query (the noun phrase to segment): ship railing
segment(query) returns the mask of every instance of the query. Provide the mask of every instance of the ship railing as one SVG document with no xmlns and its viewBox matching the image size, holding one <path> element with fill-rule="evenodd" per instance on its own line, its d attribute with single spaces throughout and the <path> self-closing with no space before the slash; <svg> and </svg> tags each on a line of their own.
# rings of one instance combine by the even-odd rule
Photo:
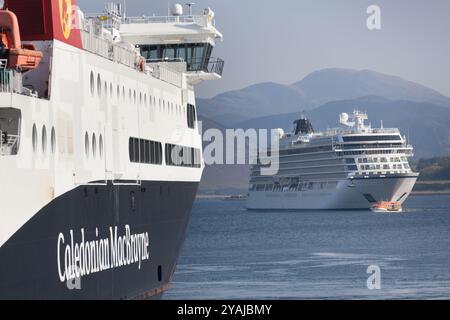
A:
<svg viewBox="0 0 450 320">
<path fill-rule="evenodd" d="M 143 24 L 162 23 L 166 24 L 167 23 L 192 23 L 196 24 L 200 26 L 207 27 L 211 25 L 215 26 L 215 21 L 210 19 L 208 15 L 195 15 L 189 16 L 150 16 L 130 17 L 126 17 L 122 19 L 122 24 Z"/>
<path fill-rule="evenodd" d="M 399 133 L 399 130 L 395 128 L 371 128 L 363 131 L 354 129 L 333 128 L 326 130 L 326 135 L 336 135 L 357 134 L 368 134 L 389 133 Z"/>
<path fill-rule="evenodd" d="M 182 58 L 179 57 L 175 58 L 153 59 L 148 59 L 145 61 L 149 64 L 156 63 L 170 63 L 171 68 L 176 70 L 180 72 L 197 72 L 214 73 L 220 76 L 222 76 L 224 68 L 224 60 L 217 58 L 210 58 L 206 64 L 203 58 L 197 59 L 190 59 L 187 61 Z"/>
<path fill-rule="evenodd" d="M 152 76 L 163 81 L 174 85 L 181 88 L 183 80 L 182 73 L 171 63 L 159 62 L 161 63 L 151 63 L 147 64 L 150 69 Z"/>
<path fill-rule="evenodd" d="M 4 156 L 5 155 L 10 155 L 14 154 L 14 149 L 17 145 L 19 140 L 19 135 L 15 135 L 9 134 L 7 132 L 0 130 L 0 155 Z"/>
<path fill-rule="evenodd" d="M 22 73 L 16 71 L 12 69 L 4 68 L 0 68 L 0 92 L 7 93 L 14 93 L 26 95 L 31 96 L 37 96 L 36 92 L 25 87 L 23 87 L 23 82 Z"/>
</svg>

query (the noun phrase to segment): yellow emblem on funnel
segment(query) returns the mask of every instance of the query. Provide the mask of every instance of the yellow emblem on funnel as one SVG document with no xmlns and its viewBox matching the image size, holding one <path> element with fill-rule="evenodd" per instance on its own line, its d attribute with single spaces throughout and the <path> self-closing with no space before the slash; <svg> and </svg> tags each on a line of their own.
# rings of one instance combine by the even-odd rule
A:
<svg viewBox="0 0 450 320">
<path fill-rule="evenodd" d="M 69 39 L 71 31 L 72 25 L 72 1 L 70 0 L 59 0 L 59 6 L 60 18 L 63 35 L 65 39 Z"/>
</svg>

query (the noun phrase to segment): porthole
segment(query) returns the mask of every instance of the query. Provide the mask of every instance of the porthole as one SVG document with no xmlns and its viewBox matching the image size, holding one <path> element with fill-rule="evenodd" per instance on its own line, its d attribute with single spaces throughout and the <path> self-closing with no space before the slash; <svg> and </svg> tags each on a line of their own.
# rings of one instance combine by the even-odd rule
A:
<svg viewBox="0 0 450 320">
<path fill-rule="evenodd" d="M 104 92 L 106 98 L 108 95 L 108 88 L 106 80 L 104 83 Z"/>
<path fill-rule="evenodd" d="M 90 79 L 90 84 L 91 94 L 93 97 L 95 89 L 94 76 L 93 72 L 91 70 Z"/>
<path fill-rule="evenodd" d="M 117 100 L 121 99 L 120 98 L 120 88 L 118 84 L 117 86 Z"/>
<path fill-rule="evenodd" d="M 101 93 L 102 87 L 101 89 L 102 84 L 101 83 L 101 79 L 100 74 L 98 74 L 97 79 L 97 93 L 99 97 L 101 97 Z"/>
<path fill-rule="evenodd" d="M 97 144 L 96 137 L 95 133 L 93 133 L 92 138 L 92 154 L 95 159 L 97 152 Z"/>
<path fill-rule="evenodd" d="M 42 150 L 43 154 L 46 154 L 47 148 L 47 132 L 46 127 L 47 126 L 43 125 L 42 130 Z"/>
<path fill-rule="evenodd" d="M 133 90 L 129 89 L 129 103 L 133 102 L 132 101 L 132 91 Z"/>
<path fill-rule="evenodd" d="M 101 159 L 103 159 L 103 138 L 101 134 L 100 133 L 99 140 L 99 154 Z"/>
<path fill-rule="evenodd" d="M 140 93 L 139 98 L 139 102 L 142 106 L 143 99 L 142 101 L 142 93 Z"/>
<path fill-rule="evenodd" d="M 136 104 L 137 103 L 137 99 L 136 90 L 134 90 L 133 97 L 134 104 Z"/>
<path fill-rule="evenodd" d="M 90 150 L 89 141 L 89 136 L 87 132 L 85 134 L 85 153 L 86 157 L 89 157 L 89 148 Z"/>
<path fill-rule="evenodd" d="M 51 134 L 51 150 L 52 154 L 54 154 L 56 149 L 56 136 L 55 129 L 56 128 L 52 127 Z"/>
<path fill-rule="evenodd" d="M 36 152 L 37 150 L 37 129 L 35 124 L 34 123 L 32 130 L 32 144 L 33 152 Z"/>
<path fill-rule="evenodd" d="M 113 86 L 111 82 L 110 84 L 110 96 L 111 100 L 113 97 Z"/>
<path fill-rule="evenodd" d="M 123 85 L 122 90 L 122 98 L 125 102 L 126 95 L 125 97 L 125 88 Z"/>
</svg>

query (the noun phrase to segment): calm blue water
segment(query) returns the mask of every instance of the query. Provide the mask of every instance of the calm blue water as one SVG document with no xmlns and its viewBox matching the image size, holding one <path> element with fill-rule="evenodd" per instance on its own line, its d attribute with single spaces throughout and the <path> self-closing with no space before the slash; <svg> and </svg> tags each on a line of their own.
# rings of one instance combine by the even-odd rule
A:
<svg viewBox="0 0 450 320">
<path fill-rule="evenodd" d="M 170 290 L 165 294 L 164 299 L 307 299 L 311 298 L 330 299 L 445 298 L 450 298 L 450 196 L 416 196 L 409 198 L 405 206 L 408 212 L 401 214 L 379 214 L 368 211 L 335 211 L 293 212 L 273 211 L 267 212 L 245 211 L 245 201 L 196 201 L 188 238 Z M 368 276 L 366 272 L 369 265 L 378 265 L 381 269 L 381 290 L 368 290 L 366 284 Z"/>
</svg>

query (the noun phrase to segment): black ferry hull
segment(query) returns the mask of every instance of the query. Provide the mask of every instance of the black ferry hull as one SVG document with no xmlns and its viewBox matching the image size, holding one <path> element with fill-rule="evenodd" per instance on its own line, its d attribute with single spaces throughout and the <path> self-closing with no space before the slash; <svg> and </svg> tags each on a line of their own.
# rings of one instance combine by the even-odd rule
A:
<svg viewBox="0 0 450 320">
<path fill-rule="evenodd" d="M 191 210 L 198 186 L 198 182 L 167 182 L 143 181 L 140 185 L 132 184 L 115 184 L 111 183 L 81 186 L 55 199 L 36 214 L 9 239 L 0 249 L 0 299 L 135 299 L 158 298 L 168 287 L 181 251 L 189 223 Z M 95 263 L 84 260 L 83 264 L 92 266 L 89 275 L 84 269 L 84 275 L 80 276 L 81 270 L 74 279 L 69 276 L 73 270 L 67 270 L 67 264 L 81 268 L 81 263 L 72 263 L 76 245 L 85 242 L 87 247 L 90 243 L 102 244 L 98 238 L 110 243 L 108 247 L 104 246 L 103 257 Z M 136 244 L 133 257 L 121 265 L 114 261 L 113 245 L 115 236 L 127 237 L 127 227 L 130 234 L 148 235 L 146 246 L 147 252 L 137 259 L 139 251 Z M 92 254 L 84 252 L 84 258 L 91 256 L 94 262 Z"/>
</svg>

